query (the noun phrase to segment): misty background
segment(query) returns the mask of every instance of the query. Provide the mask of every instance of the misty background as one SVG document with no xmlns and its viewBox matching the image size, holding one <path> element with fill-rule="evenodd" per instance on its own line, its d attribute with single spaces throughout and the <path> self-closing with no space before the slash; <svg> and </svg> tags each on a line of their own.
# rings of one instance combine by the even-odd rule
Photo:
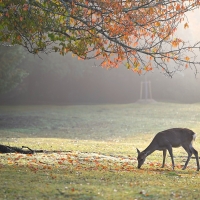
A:
<svg viewBox="0 0 200 200">
<path fill-rule="evenodd" d="M 84 60 L 79 60 L 71 54 L 64 56 L 54 53 L 47 55 L 35 56 L 24 52 L 24 57 L 16 67 L 20 69 L 24 69 L 28 74 L 18 86 L 10 91 L 0 95 L 0 104 L 72 104 L 94 104 L 117 103 L 132 103 L 138 101 L 140 97 L 141 83 L 145 78 L 152 83 L 151 84 L 152 96 L 154 100 L 159 101 L 185 103 L 191 103 L 200 102 L 200 94 L 198 91 L 200 81 L 199 76 L 195 77 L 194 71 L 189 69 L 181 72 L 177 72 L 172 78 L 165 76 L 162 72 L 155 70 L 144 75 L 139 75 L 127 69 L 123 66 L 117 69 L 104 69 L 98 66 L 99 61 L 94 60 L 82 61 Z M 13 48 L 11 47 L 3 47 L 6 48 Z"/>
<path fill-rule="evenodd" d="M 127 69 L 123 66 L 117 69 L 104 69 L 99 66 L 99 60 L 79 60 L 70 53 L 65 56 L 61 56 L 57 53 L 52 53 L 48 55 L 40 55 L 40 57 L 32 55 L 22 49 L 22 47 L 6 47 L 0 46 L 1 55 L 0 60 L 0 76 L 10 76 L 7 82 L 3 82 L 4 86 L 9 85 L 15 77 L 13 73 L 22 70 L 23 81 L 15 88 L 0 94 L 0 104 L 59 104 L 63 105 L 68 104 L 94 104 L 117 103 L 132 103 L 138 101 L 140 97 L 141 87 L 141 82 L 145 80 L 151 81 L 152 98 L 157 101 L 184 103 L 193 103 L 200 102 L 200 91 L 199 93 L 200 77 L 198 73 L 195 77 L 195 70 L 189 68 L 183 71 L 177 73 L 171 78 L 164 75 L 163 72 L 155 69 L 153 72 L 149 72 L 145 75 L 139 75 Z M 200 14 L 197 9 L 196 11 L 188 13 L 189 29 L 183 29 L 184 23 L 181 22 L 177 35 L 186 41 L 194 43 L 200 40 L 199 36 L 200 30 L 198 27 Z M 15 70 L 9 71 L 6 65 L 11 62 L 10 66 L 14 66 Z M 199 57 L 199 52 L 196 52 L 197 58 Z"/>
</svg>

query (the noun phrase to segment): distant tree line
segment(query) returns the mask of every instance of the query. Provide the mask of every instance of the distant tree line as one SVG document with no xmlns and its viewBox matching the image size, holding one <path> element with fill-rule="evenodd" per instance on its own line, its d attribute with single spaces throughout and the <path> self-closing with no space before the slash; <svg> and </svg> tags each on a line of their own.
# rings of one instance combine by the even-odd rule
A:
<svg viewBox="0 0 200 200">
<path fill-rule="evenodd" d="M 136 102 L 140 96 L 140 85 L 141 81 L 144 81 L 144 76 L 131 73 L 122 67 L 118 69 L 107 70 L 97 66 L 98 66 L 98 60 L 83 61 L 76 58 L 73 58 L 71 53 L 64 57 L 56 54 L 36 56 L 24 53 L 19 47 L 15 46 L 11 48 L 1 47 L 0 46 L 0 51 L 5 53 L 0 55 L 0 74 L 2 78 L 0 85 L 1 91 L 0 100 L 0 104 L 73 104 L 118 103 L 129 103 Z M 166 77 L 163 75 L 158 74 L 158 72 L 148 73 L 147 79 L 151 81 L 153 98 L 158 101 L 182 102 L 187 103 L 200 102 L 200 94 L 198 93 L 199 79 L 194 77 L 194 73 L 187 70 L 175 74 L 173 78 Z M 13 78 L 13 74 L 18 77 L 17 79 Z M 3 76 L 2 74 L 7 74 L 7 76 Z"/>
<path fill-rule="evenodd" d="M 25 57 L 24 54 L 23 48 L 19 46 L 13 46 L 12 48 L 4 46 L 0 46 L 0 93 L 6 92 L 11 89 L 15 87 L 28 75 L 26 71 L 21 66 L 20 68 L 20 64 Z"/>
</svg>

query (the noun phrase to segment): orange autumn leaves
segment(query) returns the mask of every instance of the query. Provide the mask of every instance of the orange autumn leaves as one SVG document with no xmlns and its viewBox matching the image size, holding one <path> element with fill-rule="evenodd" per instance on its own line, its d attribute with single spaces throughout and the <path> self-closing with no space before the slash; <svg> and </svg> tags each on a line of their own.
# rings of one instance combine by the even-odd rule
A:
<svg viewBox="0 0 200 200">
<path fill-rule="evenodd" d="M 87 6 L 84 10 L 85 18 L 89 19 L 90 16 L 92 19 L 87 21 L 88 25 L 92 30 L 99 26 L 102 22 L 103 26 L 103 30 L 98 31 L 102 34 L 95 35 L 96 38 L 92 38 L 91 45 L 87 45 L 89 50 L 94 50 L 94 56 L 104 61 L 100 65 L 105 68 L 116 68 L 118 65 L 123 63 L 129 69 L 140 74 L 144 71 L 149 71 L 153 70 L 154 59 L 154 55 L 160 53 L 162 47 L 161 43 L 154 41 L 161 40 L 163 44 L 166 40 L 166 43 L 171 44 L 171 47 L 176 49 L 183 41 L 178 38 L 172 38 L 177 29 L 177 23 L 184 20 L 184 16 L 183 14 L 187 9 L 183 2 L 172 2 L 167 5 L 158 4 L 145 6 L 144 7 L 141 1 L 140 3 L 133 1 L 124 1 L 124 3 L 119 3 L 122 1 L 117 1 L 114 3 L 108 0 L 103 1 L 96 1 L 97 5 L 102 8 L 98 11 L 93 10 L 89 1 L 85 2 Z M 178 57 L 173 55 L 173 53 L 162 52 L 162 61 L 177 60 Z M 151 55 L 145 63 L 141 56 L 141 50 L 144 55 Z M 75 13 L 81 8 L 74 4 L 73 13 Z M 93 48 L 94 43 L 98 38 L 98 44 L 99 44 L 97 48 Z M 189 27 L 188 23 L 184 23 L 184 29 Z M 88 57 L 84 55 L 78 55 L 83 58 Z M 188 56 L 183 60 L 188 61 Z M 76 26 L 78 22 L 76 20 L 74 24 Z M 154 52 L 155 47 L 158 49 Z"/>
<path fill-rule="evenodd" d="M 155 170 L 162 171 L 171 171 L 172 169 L 170 164 L 165 166 L 165 168 L 161 168 L 161 163 L 155 162 L 147 162 L 147 168 L 142 169 L 138 170 L 137 167 L 137 159 L 133 157 L 129 156 L 108 156 L 94 153 L 69 152 L 71 153 L 51 153 L 45 154 L 41 153 L 37 154 L 19 154 L 15 153 L 11 154 L 1 154 L 1 159 L 0 166 L 4 166 L 9 165 L 15 167 L 15 168 L 20 167 L 26 167 L 35 173 L 39 170 L 50 170 L 62 168 L 63 169 L 68 169 L 68 168 L 76 170 L 93 171 L 119 171 L 134 172 L 141 173 L 145 170 L 149 172 L 154 172 Z M 183 166 L 177 163 L 176 169 L 180 170 Z"/>
<path fill-rule="evenodd" d="M 41 169 L 50 170 L 54 168 L 65 168 L 72 167 L 76 170 L 99 170 L 126 171 L 133 171 L 137 168 L 135 167 L 136 159 L 134 158 L 129 157 L 131 156 L 125 157 L 121 157 L 119 156 L 113 157 L 97 154 L 91 153 L 81 153 L 74 152 L 70 153 L 64 153 L 42 154 L 26 154 L 28 155 L 20 154 L 1 154 L 1 165 L 11 165 L 15 167 L 26 167 L 30 168 L 31 171 L 37 172 L 37 170 L 43 170 Z"/>
<path fill-rule="evenodd" d="M 172 46 L 172 47 L 176 47 L 181 43 L 184 41 L 180 40 L 182 39 L 176 38 L 171 42 Z"/>
<path fill-rule="evenodd" d="M 181 1 L 173 1 L 169 2 L 157 1 L 133 1 L 127 0 L 123 1 L 119 0 L 98 0 L 94 1 L 86 0 L 80 0 L 64 1 L 56 0 L 27 2 L 21 1 L 14 2 L 10 0 L 5 0 L 6 4 L 2 2 L 2 9 L 6 5 L 10 5 L 3 15 L 3 25 L 1 30 L 9 30 L 8 32 L 0 31 L 0 36 L 3 41 L 24 46 L 32 53 L 36 53 L 47 50 L 49 46 L 55 51 L 62 55 L 71 52 L 82 59 L 96 58 L 101 60 L 101 66 L 105 68 L 116 68 L 123 63 L 129 69 L 137 73 L 152 71 L 156 64 L 163 66 L 165 66 L 165 61 L 179 61 L 186 65 L 190 60 L 187 48 L 183 48 L 187 52 L 183 54 L 181 49 L 185 43 L 179 38 L 175 37 L 178 24 L 182 22 L 185 29 L 189 27 L 188 23 L 184 23 L 184 14 L 190 10 L 192 10 L 199 6 L 199 1 L 191 0 L 189 2 Z M 180 48 L 178 53 L 173 52 Z M 185 55 L 182 58 L 178 55 Z M 163 65 L 159 62 L 162 61 Z"/>
</svg>

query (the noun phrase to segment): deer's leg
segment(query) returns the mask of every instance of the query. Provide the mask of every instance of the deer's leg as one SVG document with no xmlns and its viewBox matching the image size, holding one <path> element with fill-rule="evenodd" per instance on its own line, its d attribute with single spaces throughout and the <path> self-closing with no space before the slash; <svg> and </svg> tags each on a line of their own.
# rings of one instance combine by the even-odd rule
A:
<svg viewBox="0 0 200 200">
<path fill-rule="evenodd" d="M 172 167 L 174 171 L 174 161 L 173 156 L 172 147 L 173 146 L 169 145 L 168 144 L 167 149 L 170 155 L 172 163 Z"/>
<path fill-rule="evenodd" d="M 192 152 L 195 156 L 197 165 L 197 171 L 199 171 L 199 162 L 198 151 L 195 150 L 192 146 L 191 144 L 190 148 Z"/>
<path fill-rule="evenodd" d="M 193 149 L 191 148 L 192 146 L 191 147 L 188 145 L 182 145 L 182 146 L 188 154 L 188 157 L 183 168 L 182 167 L 183 170 L 186 169 L 187 166 L 189 162 L 193 152 Z M 195 151 L 196 151 L 196 150 L 195 149 Z"/>
<path fill-rule="evenodd" d="M 166 150 L 167 149 L 163 150 L 163 159 L 162 168 L 164 168 L 166 155 Z"/>
</svg>

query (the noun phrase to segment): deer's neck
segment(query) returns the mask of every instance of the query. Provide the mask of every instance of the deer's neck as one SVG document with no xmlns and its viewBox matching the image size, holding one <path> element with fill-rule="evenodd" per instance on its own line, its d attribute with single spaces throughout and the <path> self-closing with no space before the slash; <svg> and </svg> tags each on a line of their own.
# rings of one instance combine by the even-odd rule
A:
<svg viewBox="0 0 200 200">
<path fill-rule="evenodd" d="M 147 156 L 154 152 L 156 149 L 157 151 L 157 146 L 154 142 L 153 140 L 148 147 L 142 152 L 144 152 L 148 155 Z"/>
</svg>

